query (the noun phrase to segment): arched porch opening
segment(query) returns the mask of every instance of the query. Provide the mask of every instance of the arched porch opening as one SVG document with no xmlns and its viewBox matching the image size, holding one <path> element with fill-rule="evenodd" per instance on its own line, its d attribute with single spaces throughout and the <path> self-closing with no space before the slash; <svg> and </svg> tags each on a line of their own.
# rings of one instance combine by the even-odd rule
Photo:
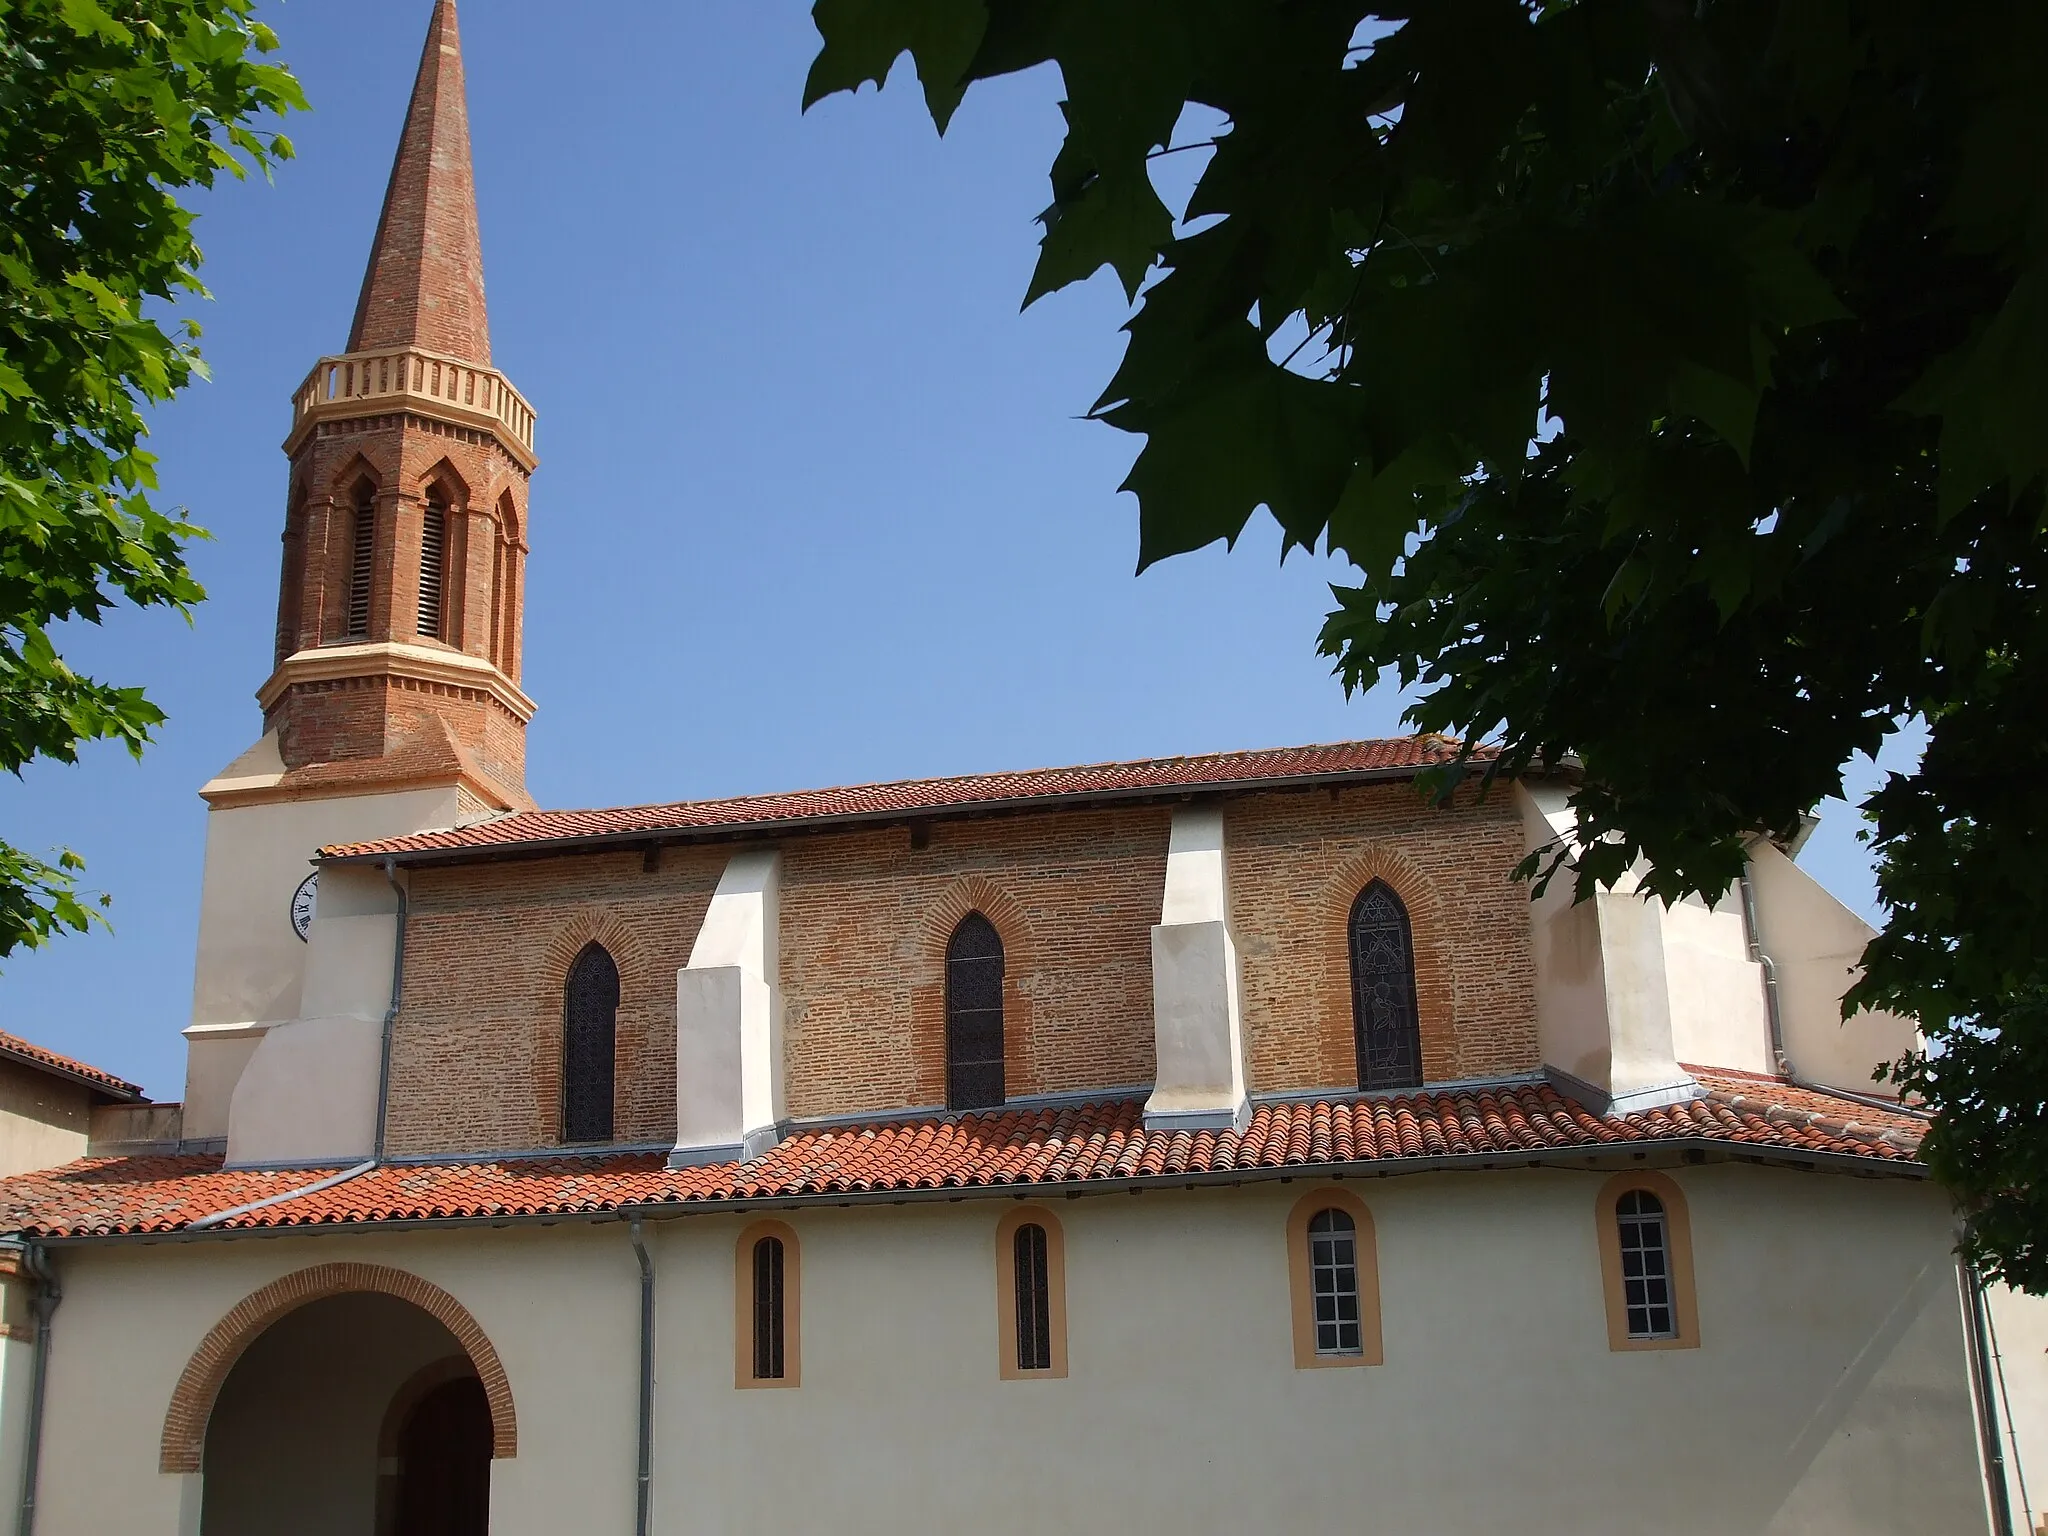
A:
<svg viewBox="0 0 2048 1536">
<path fill-rule="evenodd" d="M 449 1327 L 410 1301 L 387 1293 L 355 1292 L 315 1299 L 282 1315 L 247 1344 L 222 1380 L 203 1433 L 201 1529 L 209 1536 L 266 1536 L 284 1530 L 309 1536 L 486 1536 L 493 1432 L 490 1402 L 475 1366 Z"/>
</svg>

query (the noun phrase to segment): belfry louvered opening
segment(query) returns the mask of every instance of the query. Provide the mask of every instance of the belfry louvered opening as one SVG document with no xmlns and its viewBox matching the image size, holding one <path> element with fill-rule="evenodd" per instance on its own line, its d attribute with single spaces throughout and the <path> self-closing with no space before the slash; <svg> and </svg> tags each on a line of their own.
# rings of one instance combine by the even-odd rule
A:
<svg viewBox="0 0 2048 1536">
<path fill-rule="evenodd" d="M 347 593 L 346 634 L 348 638 L 365 638 L 369 633 L 374 566 L 376 513 L 374 487 L 366 480 L 358 483 L 352 495 L 353 511 L 351 557 Z"/>
<path fill-rule="evenodd" d="M 420 558 L 417 633 L 434 638 L 444 638 L 448 504 L 443 494 L 436 490 L 430 492 L 424 509 Z"/>
</svg>

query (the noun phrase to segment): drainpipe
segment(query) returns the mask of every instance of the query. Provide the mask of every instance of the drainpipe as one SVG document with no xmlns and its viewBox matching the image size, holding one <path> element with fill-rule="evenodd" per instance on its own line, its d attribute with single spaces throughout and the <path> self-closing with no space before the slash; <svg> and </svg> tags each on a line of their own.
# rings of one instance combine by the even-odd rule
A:
<svg viewBox="0 0 2048 1536">
<path fill-rule="evenodd" d="M 1786 1050 L 1777 969 L 1771 956 L 1762 947 L 1751 871 L 1753 867 L 1745 853 L 1743 872 L 1738 878 L 1748 957 L 1761 968 L 1763 979 L 1770 1056 L 1775 1072 L 1794 1086 L 1895 1113 L 1907 1109 L 1899 1100 L 1890 1100 L 1808 1080 L 1799 1075 Z"/>
<path fill-rule="evenodd" d="M 386 857 L 383 862 L 383 872 L 397 899 L 397 911 L 390 999 L 382 1028 L 378 1090 L 372 1162 L 382 1163 L 386 1150 L 386 1130 L 395 1026 L 401 1003 L 406 933 L 409 908 L 408 891 L 397 879 L 395 857 Z"/>
<path fill-rule="evenodd" d="M 35 1325 L 30 1401 L 25 1439 L 20 1502 L 17 1521 L 17 1536 L 32 1536 L 38 1491 L 39 1463 L 53 1316 L 62 1298 L 61 1288 L 44 1248 L 31 1242 L 22 1251 L 22 1268 L 37 1287 L 31 1304 Z"/>
<path fill-rule="evenodd" d="M 1978 1418 L 1994 1536 L 2015 1536 L 2008 1491 L 1996 1393 L 1990 1370 L 1987 1334 L 1987 1310 L 1981 1277 L 1973 1263 L 1958 1261 L 1967 1306 L 1969 1326 L 1967 1345 L 1972 1384 L 1977 1400 Z"/>
<path fill-rule="evenodd" d="M 1761 967 L 1767 1017 L 1770 1058 L 1778 1075 L 1791 1079 L 1794 1075 L 1784 1044 L 1779 991 L 1775 963 L 1762 947 L 1755 900 L 1751 863 L 1745 850 L 1743 872 L 1738 878 L 1749 959 Z"/>
<path fill-rule="evenodd" d="M 629 1236 L 640 1269 L 640 1303 L 635 1536 L 649 1536 L 651 1512 L 651 1486 L 654 1324 L 655 1320 L 654 1272 L 649 1253 L 644 1243 L 642 1220 L 637 1215 L 630 1220 Z"/>
</svg>

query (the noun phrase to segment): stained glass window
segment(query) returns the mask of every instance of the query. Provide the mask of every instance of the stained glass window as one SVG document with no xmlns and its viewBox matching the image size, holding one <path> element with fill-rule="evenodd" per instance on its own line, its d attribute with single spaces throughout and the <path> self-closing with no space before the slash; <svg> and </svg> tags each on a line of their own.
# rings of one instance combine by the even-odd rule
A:
<svg viewBox="0 0 2048 1536">
<path fill-rule="evenodd" d="M 1399 897 L 1384 881 L 1374 880 L 1361 893 L 1352 907 L 1348 928 L 1358 1080 L 1361 1089 L 1411 1087 L 1422 1083 L 1421 1058 L 1412 937 L 1408 914 Z"/>
<path fill-rule="evenodd" d="M 995 927 L 977 911 L 962 919 L 947 945 L 945 993 L 948 1107 L 958 1109 L 1000 1106 L 1005 1101 L 1002 986 L 1004 970 L 1003 946 Z"/>
<path fill-rule="evenodd" d="M 571 966 L 565 989 L 562 1118 L 562 1137 L 567 1142 L 603 1142 L 613 1138 L 614 1062 L 617 1012 L 620 998 L 619 974 L 613 959 L 600 944 L 588 944 Z"/>
</svg>

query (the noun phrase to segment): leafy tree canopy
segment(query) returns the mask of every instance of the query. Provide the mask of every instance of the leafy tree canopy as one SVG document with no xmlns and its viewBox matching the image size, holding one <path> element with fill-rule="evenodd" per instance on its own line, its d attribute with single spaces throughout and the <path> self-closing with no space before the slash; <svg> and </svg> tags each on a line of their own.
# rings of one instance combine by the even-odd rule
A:
<svg viewBox="0 0 2048 1536">
<path fill-rule="evenodd" d="M 1029 301 L 1109 266 L 1136 300 L 1125 357 L 1093 411 L 1145 440 L 1125 485 L 1139 500 L 1141 564 L 1237 535 L 1263 506 L 1294 546 L 1338 551 L 1358 568 L 1322 635 L 1348 687 L 1392 673 L 1420 691 L 1412 723 L 1503 748 L 1488 775 L 1575 761 L 1573 857 L 1524 874 L 1566 873 L 1582 896 L 1634 867 L 1663 899 L 1725 891 L 1756 835 L 1787 832 L 1908 718 L 1931 727 L 1923 763 L 1870 798 L 1888 922 L 1849 1001 L 1917 1016 L 1936 1049 L 1892 1069 L 1938 1112 L 1925 1155 L 1973 1211 L 1976 1255 L 2009 1282 L 2048 1291 L 2048 774 L 2043 502 L 2048 430 L 2048 9 L 2033 0 L 1383 0 L 817 0 L 822 43 L 805 100 L 883 80 L 907 50 L 941 131 L 973 81 L 1053 63 L 1066 122 Z M 1151 162 L 1193 131 L 1207 159 L 1183 209 L 1161 201 Z"/>
<path fill-rule="evenodd" d="M 69 618 L 95 621 L 119 602 L 187 611 L 203 596 L 182 551 L 201 532 L 181 511 L 158 508 L 142 410 L 169 398 L 201 370 L 194 323 L 164 327 L 149 304 L 204 295 L 190 214 L 174 193 L 290 158 L 290 141 L 251 123 L 306 103 L 290 73 L 258 58 L 277 47 L 275 35 L 251 18 L 253 0 L 0 0 L 0 373 L 0 767 L 16 773 L 38 756 L 72 762 L 82 742 L 113 738 L 138 754 L 163 715 L 139 690 L 80 676 L 63 662 L 52 629 Z M 88 925 L 92 915 L 75 888 L 79 860 L 66 850 L 51 862 L 0 842 L 0 955 Z"/>
</svg>

